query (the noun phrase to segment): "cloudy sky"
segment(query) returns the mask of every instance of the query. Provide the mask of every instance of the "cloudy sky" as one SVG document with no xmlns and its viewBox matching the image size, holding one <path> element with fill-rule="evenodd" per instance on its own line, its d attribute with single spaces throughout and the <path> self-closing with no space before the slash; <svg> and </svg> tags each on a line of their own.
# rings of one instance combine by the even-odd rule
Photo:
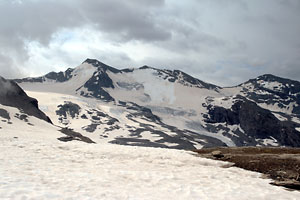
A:
<svg viewBox="0 0 300 200">
<path fill-rule="evenodd" d="M 139 67 L 143 65 L 147 65 L 159 68 L 179 69 L 205 81 L 224 86 L 235 85 L 262 74 L 269 73 L 293 79 L 300 80 L 300 0 L 190 0 L 184 1 L 170 0 L 47 0 L 0 0 L 0 75 L 9 78 L 42 75 L 51 71 L 61 71 L 71 67 L 76 67 L 87 58 L 95 58 L 109 65 L 119 68 Z"/>
</svg>

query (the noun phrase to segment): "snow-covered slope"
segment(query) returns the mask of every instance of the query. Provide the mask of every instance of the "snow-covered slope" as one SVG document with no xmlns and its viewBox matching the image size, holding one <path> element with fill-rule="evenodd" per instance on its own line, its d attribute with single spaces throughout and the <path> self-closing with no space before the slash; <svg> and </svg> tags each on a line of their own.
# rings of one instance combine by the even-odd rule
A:
<svg viewBox="0 0 300 200">
<path fill-rule="evenodd" d="M 136 69 L 127 69 L 119 70 L 92 59 L 88 59 L 78 67 L 59 73 L 52 72 L 42 77 L 17 80 L 24 89 L 40 101 L 42 106 L 46 108 L 45 112 L 51 117 L 55 124 L 71 128 L 99 142 L 106 142 L 130 145 L 152 146 L 172 148 L 197 148 L 213 146 L 243 146 L 247 145 L 300 146 L 300 137 L 299 133 L 300 123 L 300 83 L 270 75 L 264 75 L 246 82 L 238 86 L 229 88 L 223 88 L 206 83 L 178 70 L 162 70 L 146 66 Z"/>
<path fill-rule="evenodd" d="M 8 137 L 12 139 L 18 139 L 22 140 L 27 138 L 36 138 L 44 140 L 52 140 L 59 141 L 56 139 L 65 136 L 59 131 L 61 128 L 55 126 L 43 120 L 37 118 L 33 116 L 28 115 L 22 112 L 17 108 L 8 106 L 0 105 L 0 134 L 4 137 Z"/>
<path fill-rule="evenodd" d="M 19 108 L 10 106 L 0 105 L 0 173 L 1 177 L 0 184 L 0 199 L 170 199 L 252 199 L 295 199 L 299 198 L 299 193 L 289 191 L 270 185 L 271 180 L 261 178 L 261 174 L 248 171 L 233 167 L 229 163 L 210 160 L 199 157 L 193 152 L 161 148 L 123 146 L 104 142 L 100 144 L 89 144 L 76 140 L 65 143 L 58 139 L 64 136 L 59 128 L 44 120 L 25 113 Z M 88 123 L 100 117 L 101 126 L 106 124 L 116 116 L 123 116 L 125 121 L 119 124 L 127 124 L 134 127 L 138 116 L 131 121 L 121 112 L 129 112 L 127 108 L 120 112 L 120 106 L 98 101 L 94 99 L 56 93 L 28 92 L 29 96 L 38 96 L 40 107 L 51 119 L 56 119 L 57 111 L 61 117 L 62 122 L 74 127 L 80 131 L 81 127 L 77 124 L 85 124 L 78 117 L 85 113 Z M 142 136 L 151 140 L 157 140 L 151 132 L 141 132 Z M 115 134 L 124 137 L 131 132 L 123 130 Z M 148 122 L 154 130 L 158 124 Z M 61 122 L 53 120 L 54 125 Z M 57 107 L 56 103 L 61 103 L 62 106 Z M 131 105 L 133 110 L 139 107 Z M 134 111 L 130 115 L 139 114 Z M 108 112 L 113 116 L 106 116 Z M 75 105 L 81 105 L 80 109 Z M 83 108 L 87 110 L 80 111 Z"/>
<path fill-rule="evenodd" d="M 163 122 L 155 115 L 151 111 L 151 110 L 133 103 L 116 104 L 112 102 L 105 102 L 92 98 L 56 93 L 26 91 L 29 95 L 39 99 L 40 108 L 51 118 L 54 124 L 71 128 L 90 138 L 97 143 L 112 143 L 128 145 L 160 147 L 168 148 L 189 149 L 200 148 L 204 146 L 221 146 L 226 145 L 220 140 L 223 139 L 226 141 L 227 138 L 221 136 L 215 135 L 211 137 L 171 126 Z"/>
<path fill-rule="evenodd" d="M 77 140 L 88 143 L 93 143 L 93 141 L 89 138 L 81 135 L 81 134 L 70 129 L 54 125 L 46 114 L 39 109 L 37 100 L 27 95 L 15 82 L 7 80 L 1 77 L 0 78 L 0 133 L 6 136 L 10 136 L 16 138 L 34 138 L 38 137 L 46 140 L 51 139 L 66 141 Z"/>
<path fill-rule="evenodd" d="M 1 175 L 0 186 L 0 199 L 95 199 L 143 199 L 147 200 L 170 199 L 199 199 L 208 200 L 213 199 L 217 200 L 222 199 L 240 200 L 253 199 L 277 199 L 294 200 L 299 199 L 299 192 L 288 191 L 282 188 L 273 186 L 269 184 L 271 180 L 260 178 L 260 174 L 232 167 L 227 163 L 200 158 L 190 152 L 170 149 L 137 147 L 126 146 L 111 144 L 87 144 L 76 141 L 64 143 L 54 139 L 53 132 L 49 131 L 46 135 L 47 139 L 39 137 L 44 133 L 36 132 L 31 132 L 32 138 L 20 137 L 24 134 L 19 131 L 14 133 L 0 134 L 0 171 Z"/>
<path fill-rule="evenodd" d="M 26 89 L 28 87 L 32 90 L 39 90 L 43 92 L 55 92 L 65 94 L 73 94 L 77 90 L 91 78 L 96 71 L 98 69 L 93 66 L 86 63 L 83 63 L 83 64 L 79 66 L 74 69 L 69 69 L 65 72 L 61 72 L 56 74 L 55 72 L 52 72 L 42 77 L 36 78 L 27 78 L 22 80 L 22 84 L 21 84 L 23 89 Z M 20 82 L 21 80 L 15 80 L 16 82 Z"/>
</svg>

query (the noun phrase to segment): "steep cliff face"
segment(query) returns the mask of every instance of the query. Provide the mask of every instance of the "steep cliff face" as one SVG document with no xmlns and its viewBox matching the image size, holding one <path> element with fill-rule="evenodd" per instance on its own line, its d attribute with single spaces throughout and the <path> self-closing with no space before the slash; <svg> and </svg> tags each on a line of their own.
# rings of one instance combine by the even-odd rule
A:
<svg viewBox="0 0 300 200">
<path fill-rule="evenodd" d="M 238 141 L 238 137 L 248 137 L 244 144 L 245 145 L 254 145 L 258 144 L 258 141 L 270 138 L 274 140 L 278 145 L 287 146 L 291 146 L 295 147 L 299 146 L 300 140 L 300 135 L 298 130 L 297 132 L 297 127 L 299 127 L 299 124 L 292 121 L 281 121 L 270 111 L 266 109 L 259 107 L 255 102 L 242 98 L 242 99 L 234 103 L 230 109 L 226 109 L 222 107 L 210 107 L 208 113 L 207 118 L 205 121 L 210 124 L 223 123 L 225 128 L 227 124 L 228 125 L 238 125 L 242 131 L 235 131 L 236 137 L 234 140 Z"/>
<path fill-rule="evenodd" d="M 7 80 L 2 77 L 0 77 L 0 104 L 17 108 L 22 112 L 28 115 L 30 115 L 46 121 L 50 123 L 51 123 L 51 121 L 38 107 L 38 101 L 35 99 L 28 96 L 27 95 L 18 85 L 18 84 L 13 81 Z"/>
</svg>

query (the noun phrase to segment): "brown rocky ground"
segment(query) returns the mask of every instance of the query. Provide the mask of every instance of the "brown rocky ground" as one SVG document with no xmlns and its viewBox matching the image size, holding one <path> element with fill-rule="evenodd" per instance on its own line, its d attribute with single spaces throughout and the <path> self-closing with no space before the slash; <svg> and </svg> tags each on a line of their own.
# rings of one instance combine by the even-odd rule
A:
<svg viewBox="0 0 300 200">
<path fill-rule="evenodd" d="M 200 156 L 208 158 L 231 162 L 235 164 L 233 166 L 242 168 L 248 170 L 259 172 L 264 174 L 264 177 L 270 178 L 274 180 L 271 184 L 288 188 L 300 191 L 300 148 L 292 148 L 270 147 L 232 147 L 228 148 L 224 147 L 217 148 L 211 148 L 195 150 Z"/>
</svg>

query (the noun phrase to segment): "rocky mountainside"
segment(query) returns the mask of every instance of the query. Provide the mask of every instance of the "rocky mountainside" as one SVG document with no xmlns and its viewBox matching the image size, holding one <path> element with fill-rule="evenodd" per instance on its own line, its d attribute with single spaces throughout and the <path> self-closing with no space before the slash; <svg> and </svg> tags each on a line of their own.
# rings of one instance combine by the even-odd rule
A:
<svg viewBox="0 0 300 200">
<path fill-rule="evenodd" d="M 51 72 L 42 77 L 21 79 L 15 80 L 32 96 L 38 99 L 44 111 L 55 124 L 71 128 L 92 138 L 97 142 L 102 141 L 127 145 L 151 146 L 169 148 L 188 149 L 218 146 L 285 146 L 300 147 L 300 82 L 269 75 L 264 75 L 233 87 L 224 88 L 201 81 L 179 70 L 163 70 L 146 66 L 136 69 L 126 69 L 120 70 L 109 66 L 93 59 L 88 59 L 79 66 L 73 69 L 69 68 L 64 72 Z"/>
<path fill-rule="evenodd" d="M 0 104 L 5 106 L 14 107 L 18 109 L 19 109 L 22 114 L 19 115 L 19 117 L 25 119 L 30 115 L 48 122 L 51 123 L 51 121 L 38 107 L 38 101 L 35 99 L 28 96 L 27 95 L 14 81 L 7 80 L 0 76 Z M 5 114 L 6 118 L 10 118 L 9 114 L 6 110 L 2 109 L 0 109 L 0 115 L 3 117 Z"/>
</svg>

